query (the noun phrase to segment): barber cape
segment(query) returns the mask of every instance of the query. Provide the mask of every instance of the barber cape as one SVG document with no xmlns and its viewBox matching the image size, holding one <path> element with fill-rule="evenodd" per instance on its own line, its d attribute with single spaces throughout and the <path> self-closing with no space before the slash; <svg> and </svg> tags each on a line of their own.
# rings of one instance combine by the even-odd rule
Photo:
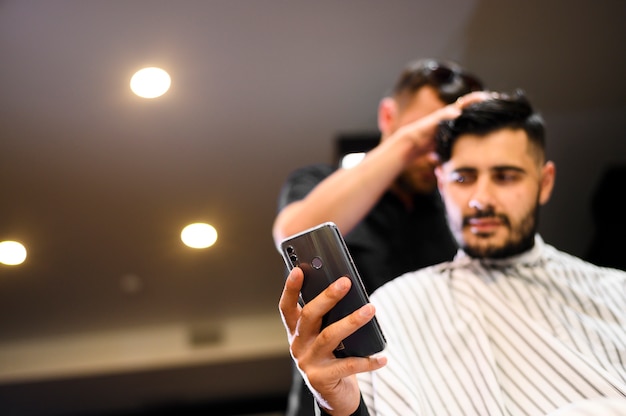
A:
<svg viewBox="0 0 626 416">
<path fill-rule="evenodd" d="M 596 266 L 547 245 L 537 234 L 534 247 L 527 253 L 503 260 L 476 260 L 460 251 L 453 261 L 406 274 L 379 288 L 370 298 L 388 343 L 385 353 L 389 363 L 380 370 L 357 375 L 363 396 L 371 415 L 515 415 L 626 414 L 626 272 Z M 589 408 L 597 412 L 586 413 Z"/>
</svg>

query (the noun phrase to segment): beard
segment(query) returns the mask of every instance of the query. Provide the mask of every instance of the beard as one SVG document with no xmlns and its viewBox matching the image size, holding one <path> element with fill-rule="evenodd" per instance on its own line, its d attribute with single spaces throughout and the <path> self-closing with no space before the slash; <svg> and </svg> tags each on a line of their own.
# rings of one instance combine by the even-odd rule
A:
<svg viewBox="0 0 626 416">
<path fill-rule="evenodd" d="M 464 241 L 461 242 L 460 246 L 470 257 L 484 259 L 484 258 L 499 259 L 505 258 L 525 252 L 534 246 L 534 240 L 538 225 L 539 217 L 539 204 L 537 203 L 522 219 L 518 225 L 514 226 L 506 215 L 502 214 L 497 214 L 491 210 L 483 211 L 472 216 L 464 217 L 462 228 L 464 229 L 469 226 L 470 219 L 477 218 L 498 218 L 505 227 L 509 228 L 509 236 L 503 244 L 499 245 L 490 244 L 487 239 L 489 235 L 475 234 L 478 239 L 484 238 L 484 245 L 479 242 L 471 245 Z"/>
</svg>

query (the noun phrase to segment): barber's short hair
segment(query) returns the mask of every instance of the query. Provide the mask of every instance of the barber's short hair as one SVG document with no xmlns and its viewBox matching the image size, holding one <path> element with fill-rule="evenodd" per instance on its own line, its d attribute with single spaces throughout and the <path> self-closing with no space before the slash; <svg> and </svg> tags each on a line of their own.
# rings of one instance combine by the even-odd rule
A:
<svg viewBox="0 0 626 416">
<path fill-rule="evenodd" d="M 465 134 L 484 136 L 490 133 L 504 128 L 521 129 L 525 131 L 530 141 L 538 151 L 537 155 L 542 161 L 545 157 L 545 126 L 542 117 L 534 111 L 529 101 L 522 90 L 517 90 L 513 94 L 499 93 L 494 98 L 472 104 L 464 108 L 460 116 L 454 119 L 442 121 L 439 125 L 435 137 L 437 153 L 442 164 L 450 159 L 453 146 L 458 137 Z"/>
<path fill-rule="evenodd" d="M 392 96 L 397 99 L 402 99 L 405 95 L 412 96 L 423 86 L 430 86 L 436 89 L 438 96 L 444 103 L 449 104 L 455 101 L 461 96 L 473 91 L 484 90 L 483 82 L 474 75 L 464 69 L 456 63 L 451 61 L 441 61 L 433 59 L 420 59 L 411 62 L 406 66 L 399 76 L 392 90 Z"/>
</svg>

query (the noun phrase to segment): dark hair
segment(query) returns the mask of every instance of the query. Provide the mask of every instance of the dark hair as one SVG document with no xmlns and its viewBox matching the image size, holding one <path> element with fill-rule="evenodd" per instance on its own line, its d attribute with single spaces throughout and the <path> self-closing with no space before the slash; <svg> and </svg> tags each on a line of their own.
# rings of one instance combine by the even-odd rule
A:
<svg viewBox="0 0 626 416">
<path fill-rule="evenodd" d="M 483 90 L 484 88 L 482 81 L 472 74 L 466 71 L 459 65 L 451 61 L 439 61 L 432 59 L 421 59 L 410 62 L 401 73 L 394 86 L 392 92 L 393 97 L 400 101 L 406 96 L 411 97 L 421 88 L 426 85 L 434 87 L 437 91 L 439 97 L 444 103 L 449 104 L 454 102 L 461 96 L 473 91 Z"/>
<path fill-rule="evenodd" d="M 537 156 L 541 161 L 545 156 L 545 129 L 544 122 L 541 116 L 535 112 L 521 89 L 510 95 L 503 93 L 497 94 L 494 98 L 472 104 L 464 108 L 460 116 L 455 119 L 442 121 L 439 125 L 435 136 L 436 146 L 436 151 L 442 164 L 450 159 L 453 145 L 458 137 L 465 134 L 483 136 L 500 129 L 507 128 L 524 130 L 537 152 Z"/>
</svg>

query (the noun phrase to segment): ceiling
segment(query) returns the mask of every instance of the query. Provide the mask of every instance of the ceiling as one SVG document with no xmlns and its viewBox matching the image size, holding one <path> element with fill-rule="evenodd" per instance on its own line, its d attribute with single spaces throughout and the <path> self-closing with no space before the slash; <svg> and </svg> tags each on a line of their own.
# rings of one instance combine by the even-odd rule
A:
<svg viewBox="0 0 626 416">
<path fill-rule="evenodd" d="M 213 368 L 223 362 L 282 360 L 281 378 L 258 382 L 282 393 L 288 384 L 288 354 L 276 308 L 285 270 L 270 236 L 280 184 L 291 170 L 306 163 L 331 162 L 337 135 L 376 131 L 376 105 L 404 63 L 419 56 L 456 59 L 484 79 L 491 89 L 524 88 L 548 122 L 549 150 L 558 167 L 557 191 L 542 214 L 541 231 L 549 242 L 582 256 L 593 228 L 589 215 L 589 196 L 607 165 L 626 163 L 626 146 L 622 127 L 626 109 L 626 58 L 624 54 L 626 3 L 618 0 L 500 2 L 496 0 L 379 1 L 160 1 L 0 0 L 0 238 L 22 241 L 29 253 L 23 266 L 0 266 L 0 399 L 13 387 L 31 384 L 91 376 L 129 374 L 148 370 Z M 147 100 L 132 95 L 128 85 L 133 72 L 146 66 L 160 66 L 172 76 L 172 89 L 159 99 Z M 180 242 L 181 227 L 195 221 L 211 222 L 220 234 L 215 247 L 192 251 Z M 192 398 L 219 394 L 209 383 Z M 157 390 L 146 389 L 141 402 L 150 403 Z M 16 413 L 27 403 L 10 396 Z M 49 414 L 68 403 L 59 400 L 48 407 Z M 201 353 L 188 345 L 211 345 Z M 120 342 L 140 348 L 119 348 Z"/>
</svg>

